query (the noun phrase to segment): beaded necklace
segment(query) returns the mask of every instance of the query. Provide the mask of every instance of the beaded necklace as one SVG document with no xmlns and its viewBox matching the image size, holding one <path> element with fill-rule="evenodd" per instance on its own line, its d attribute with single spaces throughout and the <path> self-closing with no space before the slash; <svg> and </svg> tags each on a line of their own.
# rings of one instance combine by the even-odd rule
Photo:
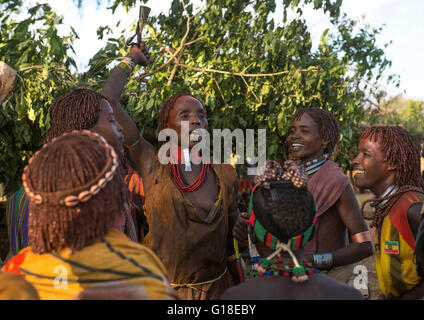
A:
<svg viewBox="0 0 424 320">
<path fill-rule="evenodd" d="M 210 167 L 210 163 L 206 164 L 202 162 L 201 172 L 193 183 L 189 185 L 185 182 L 183 177 L 180 171 L 179 164 L 182 158 L 181 148 L 175 146 L 175 150 L 171 149 L 172 151 L 171 155 L 170 172 L 173 178 L 173 182 L 182 190 L 188 192 L 192 192 L 199 189 L 206 180 Z"/>
<path fill-rule="evenodd" d="M 308 161 L 305 163 L 304 164 L 305 170 L 308 175 L 310 175 L 318 171 L 321 167 L 327 160 L 328 156 L 328 154 L 323 154 L 321 157 Z"/>
<path fill-rule="evenodd" d="M 289 277 L 297 280 L 305 274 L 310 274 L 320 273 L 320 271 L 313 268 L 311 264 L 308 263 L 301 260 L 298 261 L 299 267 L 295 265 L 293 259 L 289 258 L 283 258 L 276 257 L 272 259 L 263 258 L 259 260 L 256 264 L 256 270 L 253 272 L 255 276 L 276 276 Z"/>
</svg>

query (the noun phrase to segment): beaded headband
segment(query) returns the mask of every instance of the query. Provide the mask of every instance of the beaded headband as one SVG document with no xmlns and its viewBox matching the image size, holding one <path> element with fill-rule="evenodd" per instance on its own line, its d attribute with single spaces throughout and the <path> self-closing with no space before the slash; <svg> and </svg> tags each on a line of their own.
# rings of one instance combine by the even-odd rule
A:
<svg viewBox="0 0 424 320">
<path fill-rule="evenodd" d="M 259 240 L 272 250 L 277 250 L 278 245 L 282 243 L 279 239 L 266 230 L 262 225 L 256 218 L 253 208 L 253 200 L 254 192 L 259 185 L 255 185 L 252 189 L 249 204 L 249 214 L 250 212 L 249 222 Z M 313 200 L 313 206 L 314 216 L 313 221 L 310 227 L 306 231 L 299 235 L 291 237 L 287 243 L 292 251 L 296 251 L 305 246 L 311 235 L 313 231 L 315 222 L 317 218 L 316 213 L 316 204 Z M 285 181 L 278 181 L 277 183 L 282 183 Z"/>
<path fill-rule="evenodd" d="M 22 176 L 23 186 L 30 201 L 35 203 L 38 205 L 62 205 L 68 207 L 72 207 L 77 205 L 80 203 L 89 201 L 94 196 L 98 194 L 113 178 L 118 167 L 118 157 L 115 151 L 101 135 L 87 130 L 77 131 L 79 130 L 75 130 L 53 139 L 49 143 L 44 145 L 41 150 L 37 151 L 29 161 L 30 165 L 33 160 L 44 148 L 63 136 L 72 135 L 83 135 L 90 139 L 99 143 L 103 143 L 106 149 L 105 155 L 107 160 L 106 165 L 95 179 L 77 188 L 70 190 L 51 192 L 33 192 L 34 189 L 27 177 L 28 175 L 29 165 L 24 168 L 24 172 Z"/>
</svg>

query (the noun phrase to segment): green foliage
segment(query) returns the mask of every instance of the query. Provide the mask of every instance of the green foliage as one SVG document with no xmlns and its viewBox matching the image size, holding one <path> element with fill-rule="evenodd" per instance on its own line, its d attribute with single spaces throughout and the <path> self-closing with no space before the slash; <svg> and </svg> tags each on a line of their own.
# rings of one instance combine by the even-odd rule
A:
<svg viewBox="0 0 424 320">
<path fill-rule="evenodd" d="M 310 107 L 327 108 L 340 120 L 342 134 L 337 160 L 345 167 L 357 140 L 357 129 L 364 118 L 363 107 L 367 96 L 375 90 L 374 82 L 389 65 L 382 49 L 375 46 L 375 41 L 381 29 L 371 29 L 356 21 L 340 15 L 341 0 L 283 0 L 283 21 L 274 21 L 271 17 L 276 8 L 275 0 L 246 1 L 208 0 L 199 12 L 190 2 L 174 0 L 168 13 L 149 17 L 147 44 L 154 62 L 144 73 L 138 68 L 126 87 L 121 102 L 142 132 L 154 132 L 157 127 L 158 112 L 162 102 L 175 93 L 185 91 L 197 95 L 204 103 L 207 110 L 210 128 L 236 128 L 267 129 L 267 158 L 283 160 L 285 156 L 282 146 L 293 116 L 299 108 Z M 7 186 L 10 192 L 19 181 L 19 175 L 30 154 L 40 146 L 45 129 L 48 125 L 47 113 L 53 99 L 73 86 L 86 86 L 99 90 L 115 64 L 113 60 L 128 53 L 124 37 L 117 39 L 109 38 L 107 44 L 91 60 L 89 69 L 84 75 L 69 71 L 74 62 L 68 55 L 76 35 L 73 31 L 66 37 L 58 37 L 55 26 L 62 21 L 45 5 L 37 5 L 29 19 L 17 22 L 11 20 L 9 8 L 1 12 L 0 58 L 20 72 L 13 94 L 2 106 L 0 118 L 1 141 L 0 162 L 9 182 Z M 310 31 L 302 16 L 304 7 L 309 5 L 328 14 L 334 28 L 324 31 L 318 49 L 313 49 Z M 127 9 L 140 4 L 133 0 L 114 0 L 110 8 L 114 12 L 121 5 Z M 100 26 L 97 37 L 107 39 L 113 26 Z M 291 21 L 287 20 L 287 10 L 294 10 L 299 17 Z M 43 23 L 42 27 L 28 28 L 36 23 Z M 19 1 L 7 1 L 17 6 Z"/>
<path fill-rule="evenodd" d="M 210 128 L 267 128 L 267 158 L 283 160 L 285 156 L 282 145 L 293 116 L 299 108 L 310 107 L 327 108 L 340 120 L 342 135 L 337 160 L 345 168 L 354 151 L 351 147 L 356 145 L 358 134 L 356 130 L 364 118 L 363 107 L 366 98 L 374 89 L 374 81 L 391 63 L 385 59 L 383 50 L 375 46 L 375 40 L 381 29 L 369 29 L 360 22 L 340 15 L 341 1 L 284 1 L 284 16 L 287 10 L 297 10 L 299 17 L 282 25 L 270 17 L 277 5 L 274 0 L 248 1 L 229 1 L 217 0 L 207 1 L 203 10 L 197 13 L 187 1 L 185 9 L 181 1 L 174 0 L 168 14 L 150 18 L 148 44 L 155 62 L 148 70 L 155 71 L 170 59 L 174 53 L 179 52 L 171 63 L 149 77 L 146 84 L 138 82 L 134 79 L 128 83 L 127 91 L 129 95 L 126 106 L 140 128 L 156 128 L 158 110 L 162 102 L 175 92 L 188 91 L 200 97 L 207 107 Z M 302 9 L 309 4 L 329 15 L 333 25 L 332 31 L 326 30 L 322 36 L 318 50 L 313 50 L 311 37 L 306 21 L 302 19 Z M 189 29 L 187 34 L 187 16 L 185 10 L 190 15 Z"/>
<path fill-rule="evenodd" d="M 57 26 L 62 24 L 62 18 L 53 13 L 49 6 L 44 4 L 39 4 L 28 10 L 28 17 L 20 21 L 14 21 L 10 11 L 15 9 L 16 2 L 11 2 L 6 9 L 0 11 L 1 28 L 0 33 L 0 61 L 4 61 L 18 72 L 13 91 L 0 107 L 0 165 L 2 173 L 0 177 L 0 182 L 7 184 L 7 191 L 15 190 L 20 182 L 20 175 L 24 166 L 34 150 L 36 150 L 41 146 L 44 133 L 49 124 L 48 119 L 48 108 L 56 97 L 65 92 L 75 84 L 75 78 L 69 71 L 71 67 L 75 67 L 75 62 L 68 56 L 72 47 L 72 42 L 78 36 L 73 32 L 67 37 L 60 37 L 57 32 Z M 33 29 L 36 24 L 38 29 Z"/>
<path fill-rule="evenodd" d="M 401 94 L 390 98 L 385 95 L 381 95 L 377 100 L 378 104 L 371 106 L 367 110 L 367 114 L 368 124 L 396 125 L 402 127 L 410 133 L 414 137 L 419 145 L 424 142 L 424 102 L 405 98 Z"/>
</svg>

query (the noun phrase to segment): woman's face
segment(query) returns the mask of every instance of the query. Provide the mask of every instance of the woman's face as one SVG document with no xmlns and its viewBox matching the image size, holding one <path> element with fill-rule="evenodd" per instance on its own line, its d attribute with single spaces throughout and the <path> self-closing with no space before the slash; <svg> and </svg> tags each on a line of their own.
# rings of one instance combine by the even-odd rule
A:
<svg viewBox="0 0 424 320">
<path fill-rule="evenodd" d="M 99 113 L 98 119 L 96 123 L 91 130 L 92 131 L 97 133 L 104 137 L 109 144 L 113 147 L 118 154 L 123 153 L 124 149 L 124 138 L 122 133 L 122 129 L 119 123 L 115 119 L 114 114 L 112 108 L 107 100 L 101 98 L 100 102 L 101 106 L 101 110 Z"/>
<path fill-rule="evenodd" d="M 192 132 L 197 129 L 207 129 L 208 123 L 205 110 L 201 102 L 198 100 L 190 96 L 181 96 L 176 100 L 174 105 L 169 114 L 168 124 L 168 128 L 175 130 L 178 135 L 179 144 L 181 145 L 182 122 L 187 121 L 188 123 L 190 139 L 189 140 L 189 148 L 192 148 L 199 140 L 202 137 Z"/>
<path fill-rule="evenodd" d="M 324 144 L 329 143 L 321 138 L 318 126 L 311 116 L 306 113 L 304 113 L 299 120 L 294 120 L 290 128 L 289 134 L 286 140 L 286 144 L 288 145 L 289 159 L 298 159 L 306 161 L 311 160 L 324 154 Z"/>
<path fill-rule="evenodd" d="M 379 194 L 383 193 L 386 188 L 392 183 L 394 172 L 388 163 L 389 162 L 384 161 L 384 156 L 379 141 L 375 141 L 368 139 L 361 139 L 358 148 L 358 153 L 352 162 L 353 166 L 353 176 L 355 185 L 360 188 L 372 190 L 374 193 Z"/>
</svg>

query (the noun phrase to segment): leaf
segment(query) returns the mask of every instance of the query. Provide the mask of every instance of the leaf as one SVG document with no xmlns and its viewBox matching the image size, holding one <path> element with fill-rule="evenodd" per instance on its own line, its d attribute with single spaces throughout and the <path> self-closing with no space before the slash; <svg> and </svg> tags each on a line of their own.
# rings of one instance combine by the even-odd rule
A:
<svg viewBox="0 0 424 320">
<path fill-rule="evenodd" d="M 148 110 L 152 108 L 154 104 L 154 100 L 152 99 L 150 99 L 146 105 L 146 109 Z"/>
<path fill-rule="evenodd" d="M 247 127 L 247 122 L 243 117 L 239 116 L 238 115 L 238 119 L 243 128 Z"/>
</svg>

